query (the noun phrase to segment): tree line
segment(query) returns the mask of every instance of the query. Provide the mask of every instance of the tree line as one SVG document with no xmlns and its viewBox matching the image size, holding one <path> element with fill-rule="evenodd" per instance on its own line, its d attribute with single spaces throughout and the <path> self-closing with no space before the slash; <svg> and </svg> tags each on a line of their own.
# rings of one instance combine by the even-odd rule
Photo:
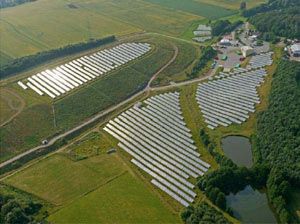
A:
<svg viewBox="0 0 300 224">
<path fill-rule="evenodd" d="M 257 119 L 257 135 L 253 136 L 253 144 L 255 151 L 255 156 L 259 164 L 266 163 L 271 169 L 270 173 L 268 177 L 266 187 L 267 187 L 270 200 L 279 215 L 282 222 L 300 222 L 300 220 L 294 220 L 298 216 L 293 216 L 292 211 L 289 211 L 288 206 L 291 197 L 291 189 L 300 189 L 300 100 L 300 90 L 298 81 L 300 78 L 300 63 L 284 60 L 280 60 L 272 82 L 268 107 L 266 111 L 260 113 Z"/>
<path fill-rule="evenodd" d="M 290 8 L 299 6 L 299 0 L 270 0 L 266 3 L 264 3 L 256 7 L 246 10 L 242 11 L 241 15 L 245 17 L 249 17 L 254 16 L 259 13 L 264 13 L 275 10 L 281 10 L 286 8 Z"/>
<path fill-rule="evenodd" d="M 217 51 L 212 48 L 211 46 L 206 46 L 208 47 L 200 47 L 201 51 L 201 56 L 199 60 L 196 63 L 192 69 L 192 71 L 187 74 L 188 79 L 189 78 L 193 78 L 197 77 L 198 73 L 206 66 L 208 62 L 214 58 L 217 54 Z"/>
<path fill-rule="evenodd" d="M 223 35 L 227 33 L 229 33 L 233 31 L 239 26 L 243 24 L 243 22 L 239 20 L 232 23 L 228 20 L 219 20 L 212 24 L 212 35 L 216 36 Z"/>
<path fill-rule="evenodd" d="M 241 14 L 248 18 L 249 22 L 255 26 L 260 32 L 264 32 L 263 39 L 267 41 L 275 42 L 279 40 L 278 36 L 289 38 L 300 38 L 300 9 L 299 0 L 269 0 L 269 2 L 253 8 L 247 10 L 243 10 Z"/>
<path fill-rule="evenodd" d="M 50 60 L 56 59 L 60 57 L 63 57 L 77 53 L 94 48 L 110 43 L 116 40 L 115 36 L 110 36 L 108 37 L 94 40 L 92 39 L 88 41 L 66 46 L 60 48 L 54 49 L 48 51 L 38 52 L 37 54 L 26 56 L 13 60 L 9 62 L 5 65 L 0 67 L 0 79 L 2 79 L 13 75 L 36 66 L 37 66 Z"/>
<path fill-rule="evenodd" d="M 207 203 L 205 202 L 201 202 L 194 206 L 191 205 L 184 210 L 182 211 L 181 216 L 182 220 L 187 224 L 211 223 L 221 224 L 224 223 L 231 224 L 231 222 L 224 217 L 222 213 L 218 211 Z"/>
<path fill-rule="evenodd" d="M 29 2 L 33 2 L 37 0 L 1 0 L 0 3 L 0 8 L 12 7 L 18 5 Z"/>
<path fill-rule="evenodd" d="M 43 206 L 42 204 L 33 201 L 28 199 L 24 200 L 21 200 L 13 195 L 0 192 L 0 221 L 1 223 L 10 224 L 19 224 L 32 223 L 36 222 L 35 217 L 39 212 Z"/>
</svg>

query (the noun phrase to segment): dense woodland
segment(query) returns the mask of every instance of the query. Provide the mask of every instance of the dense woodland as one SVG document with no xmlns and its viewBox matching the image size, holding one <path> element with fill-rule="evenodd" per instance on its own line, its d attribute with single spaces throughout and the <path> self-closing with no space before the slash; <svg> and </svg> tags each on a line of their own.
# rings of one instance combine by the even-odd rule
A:
<svg viewBox="0 0 300 224">
<path fill-rule="evenodd" d="M 33 223 L 37 220 L 35 220 L 35 215 L 39 212 L 43 205 L 39 203 L 35 202 L 31 200 L 21 200 L 13 195 L 11 194 L 4 193 L 0 192 L 0 210 L 1 214 L 0 217 L 0 221 L 1 223 L 10 224 L 17 224 Z"/>
<path fill-rule="evenodd" d="M 0 8 L 12 7 L 18 5 L 29 2 L 33 2 L 37 0 L 0 0 Z"/>
<path fill-rule="evenodd" d="M 223 35 L 227 33 L 229 33 L 236 29 L 236 28 L 242 24 L 243 24 L 243 22 L 239 20 L 232 23 L 228 20 L 217 20 L 216 22 L 212 24 L 212 35 L 216 36 Z"/>
<path fill-rule="evenodd" d="M 291 38 L 300 38 L 300 0 L 269 0 L 269 2 L 248 10 L 243 10 L 242 15 L 249 18 L 249 22 L 255 26 L 259 31 L 264 32 L 263 38 L 267 41 L 271 41 L 275 42 L 279 39 L 276 36 Z"/>
<path fill-rule="evenodd" d="M 181 217 L 183 221 L 187 224 L 211 223 L 215 223 L 219 224 L 224 223 L 232 223 L 226 219 L 222 214 L 222 213 L 218 211 L 205 202 L 201 202 L 194 206 L 190 206 L 185 209 L 181 214 Z"/>
<path fill-rule="evenodd" d="M 292 214 L 285 218 L 290 197 L 291 189 L 300 189 L 300 90 L 298 81 L 300 80 L 300 63 L 285 60 L 281 60 L 275 73 L 269 98 L 269 103 L 267 111 L 261 112 L 258 117 L 257 124 L 257 136 L 253 138 L 255 150 L 255 155 L 259 163 L 268 165 L 271 169 L 267 182 L 267 188 L 271 202 L 275 207 L 277 212 L 280 216 L 281 220 L 291 222 Z"/>
<path fill-rule="evenodd" d="M 210 46 L 206 47 L 201 47 L 201 56 L 197 63 L 194 66 L 191 72 L 187 74 L 188 79 L 189 78 L 193 78 L 197 77 L 200 71 L 206 66 L 208 62 L 214 58 L 217 54 L 217 51 L 215 50 Z"/>
<path fill-rule="evenodd" d="M 111 36 L 101 39 L 94 40 L 92 39 L 87 42 L 82 42 L 77 44 L 69 45 L 60 48 L 42 52 L 40 52 L 34 55 L 25 56 L 25 57 L 18 58 L 1 67 L 0 70 L 0 79 L 2 79 L 23 71 L 51 60 L 77 53 L 94 48 L 110 43 L 116 40 L 115 36 Z"/>
<path fill-rule="evenodd" d="M 254 16 L 249 18 L 249 22 L 255 26 L 259 31 L 272 33 L 275 35 L 290 38 L 300 38 L 300 7 L 294 7 L 296 8 L 292 8 L 284 9 L 279 11 L 277 10 L 264 13 L 260 13 Z M 299 4 L 300 6 L 300 1 Z"/>
</svg>

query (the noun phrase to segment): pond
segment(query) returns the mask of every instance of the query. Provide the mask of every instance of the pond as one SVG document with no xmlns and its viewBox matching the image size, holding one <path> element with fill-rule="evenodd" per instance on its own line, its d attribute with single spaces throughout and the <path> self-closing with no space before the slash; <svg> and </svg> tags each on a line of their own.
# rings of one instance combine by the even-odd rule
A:
<svg viewBox="0 0 300 224">
<path fill-rule="evenodd" d="M 230 158 L 233 162 L 239 166 L 243 165 L 247 167 L 251 167 L 253 163 L 253 159 L 250 142 L 248 138 L 240 136 L 228 136 L 221 139 L 221 145 L 226 156 Z"/>
<path fill-rule="evenodd" d="M 266 194 L 253 189 L 249 184 L 245 189 L 241 191 L 234 195 L 232 194 L 226 197 L 228 207 L 231 207 L 233 211 L 235 217 L 245 223 L 277 223 L 276 217 L 269 206 L 268 201 Z"/>
</svg>

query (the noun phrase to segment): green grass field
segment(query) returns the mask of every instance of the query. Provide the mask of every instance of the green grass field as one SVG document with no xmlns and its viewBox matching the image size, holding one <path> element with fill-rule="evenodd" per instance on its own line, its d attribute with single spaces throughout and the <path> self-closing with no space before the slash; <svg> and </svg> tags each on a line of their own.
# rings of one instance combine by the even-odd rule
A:
<svg viewBox="0 0 300 224">
<path fill-rule="evenodd" d="M 135 177 L 131 173 L 127 173 L 110 182 L 67 206 L 50 216 L 47 220 L 52 223 L 179 223 L 181 222 L 177 214 L 172 214 L 168 208 L 161 201 L 154 192 L 149 189 L 141 180 Z"/>
<path fill-rule="evenodd" d="M 117 176 L 121 175 L 126 169 L 119 159 L 116 153 L 108 155 L 102 152 L 99 156 L 95 156 L 87 159 L 74 162 L 66 156 L 58 154 L 49 157 L 5 180 L 5 183 L 10 184 L 15 187 L 33 194 L 55 205 L 62 205 L 69 202 L 98 187 L 106 183 Z"/>
<path fill-rule="evenodd" d="M 82 158 L 98 155 L 107 151 L 112 148 L 108 141 L 106 141 L 102 135 L 100 133 L 96 132 L 92 132 L 87 135 L 81 139 L 78 140 L 74 142 L 71 146 L 64 150 L 64 152 L 72 158 L 74 158 L 75 161 Z"/>
<path fill-rule="evenodd" d="M 21 105 L 21 103 L 19 99 L 15 96 L 9 92 L 4 89 L 1 88 L 0 91 L 0 124 L 2 124 L 10 118 L 15 114 L 16 114 Z"/>
<path fill-rule="evenodd" d="M 4 161 L 21 152 L 29 148 L 40 144 L 45 137 L 50 135 L 54 133 L 55 129 L 53 117 L 53 110 L 51 105 L 47 104 L 39 104 L 28 108 L 24 109 L 22 113 L 16 117 L 16 118 L 6 125 L 0 128 L 0 149 L 0 162 Z"/>
<path fill-rule="evenodd" d="M 202 17 L 186 13 L 182 13 L 167 9 L 139 0 L 112 0 L 108 1 L 100 0 L 76 0 L 72 2 L 67 2 L 63 0 L 40 0 L 38 1 L 7 8 L 1 10 L 0 26 L 1 40 L 0 59 L 2 64 L 9 60 L 19 57 L 67 45 L 89 40 L 91 37 L 96 39 L 111 35 L 122 36 L 140 32 L 144 30 L 155 32 L 160 32 L 172 35 L 180 35 L 192 21 L 201 19 Z"/>
<path fill-rule="evenodd" d="M 158 0 L 145 0 L 145 1 L 153 3 L 160 6 L 168 8 L 182 11 L 190 13 L 196 15 L 205 17 L 211 19 L 215 19 L 230 15 L 236 13 L 234 10 L 230 10 L 219 6 L 209 4 L 198 1 L 190 0 L 166 0 L 162 1 Z"/>
</svg>

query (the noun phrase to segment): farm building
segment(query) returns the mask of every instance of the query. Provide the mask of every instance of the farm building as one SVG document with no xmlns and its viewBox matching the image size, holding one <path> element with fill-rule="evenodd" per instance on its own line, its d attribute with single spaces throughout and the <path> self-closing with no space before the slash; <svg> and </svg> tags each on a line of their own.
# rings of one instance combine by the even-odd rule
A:
<svg viewBox="0 0 300 224">
<path fill-rule="evenodd" d="M 243 57 L 247 57 L 253 54 L 254 53 L 254 49 L 252 47 L 248 46 L 245 46 L 241 47 L 241 50 Z"/>
<path fill-rule="evenodd" d="M 300 44 L 295 44 L 291 46 L 291 51 L 294 56 L 300 56 Z"/>
</svg>

